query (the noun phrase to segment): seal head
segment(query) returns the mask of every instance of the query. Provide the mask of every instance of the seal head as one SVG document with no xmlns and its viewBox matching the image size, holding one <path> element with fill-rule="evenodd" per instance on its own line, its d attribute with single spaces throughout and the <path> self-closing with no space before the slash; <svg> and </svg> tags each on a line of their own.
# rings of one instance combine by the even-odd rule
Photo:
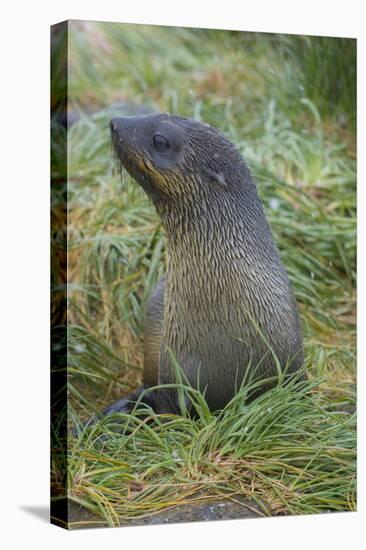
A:
<svg viewBox="0 0 366 550">
<path fill-rule="evenodd" d="M 199 202 L 200 196 L 206 198 L 209 193 L 217 194 L 234 189 L 230 182 L 236 181 L 236 185 L 240 185 L 244 178 L 238 178 L 238 164 L 244 172 L 248 171 L 238 150 L 216 129 L 200 122 L 164 113 L 116 118 L 110 122 L 112 140 L 115 152 L 121 163 L 152 199 L 155 203 L 168 198 L 172 201 Z"/>
</svg>

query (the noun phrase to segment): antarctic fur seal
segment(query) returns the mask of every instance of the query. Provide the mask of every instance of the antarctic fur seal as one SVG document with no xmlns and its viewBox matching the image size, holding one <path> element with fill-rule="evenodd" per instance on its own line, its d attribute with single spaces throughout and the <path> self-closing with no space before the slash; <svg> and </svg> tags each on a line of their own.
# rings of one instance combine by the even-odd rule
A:
<svg viewBox="0 0 366 550">
<path fill-rule="evenodd" d="M 166 233 L 167 241 L 167 259 L 166 274 L 156 287 L 146 308 L 144 336 L 144 387 L 174 383 L 176 379 L 172 362 L 174 357 L 191 385 L 203 391 L 209 407 L 214 410 L 223 408 L 234 395 L 246 375 L 253 371 L 259 379 L 277 376 L 279 366 L 289 374 L 297 372 L 303 363 L 303 344 L 298 311 L 291 287 L 268 224 L 250 171 L 239 151 L 220 131 L 204 123 L 166 113 L 114 118 L 110 124 L 113 147 L 118 160 L 152 200 Z M 158 412 L 180 412 L 176 389 L 170 388 L 148 392 L 142 397 Z M 135 393 L 107 407 L 103 414 L 128 410 L 144 388 L 139 388 Z M 272 385 L 267 384 L 260 391 Z"/>
</svg>

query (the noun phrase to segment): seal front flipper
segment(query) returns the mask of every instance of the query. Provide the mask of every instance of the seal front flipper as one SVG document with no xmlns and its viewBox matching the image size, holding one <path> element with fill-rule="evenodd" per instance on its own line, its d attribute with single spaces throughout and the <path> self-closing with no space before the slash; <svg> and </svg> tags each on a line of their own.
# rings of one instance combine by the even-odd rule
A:
<svg viewBox="0 0 366 550">
<path fill-rule="evenodd" d="M 104 417 L 107 417 L 119 413 L 123 413 L 130 414 L 135 406 L 137 402 L 148 405 L 150 407 L 154 410 L 156 410 L 156 397 L 153 391 L 144 393 L 147 388 L 145 386 L 141 386 L 135 391 L 105 407 L 103 410 L 90 417 L 87 421 L 82 422 L 81 425 L 77 426 L 70 431 L 75 436 L 79 435 L 84 429 L 93 426 Z"/>
<path fill-rule="evenodd" d="M 159 382 L 160 354 L 163 327 L 164 307 L 165 281 L 164 276 L 157 284 L 148 301 L 145 308 L 144 331 L 144 384 L 148 386 L 156 386 Z"/>
<path fill-rule="evenodd" d="M 141 386 L 135 391 L 105 407 L 102 411 L 92 416 L 86 421 L 85 421 L 71 429 L 71 433 L 74 437 L 78 437 L 86 429 L 94 426 L 97 422 L 102 421 L 103 417 L 107 417 L 119 413 L 130 414 L 138 401 L 149 406 L 154 410 L 156 409 L 156 397 L 153 392 L 148 392 L 144 393 L 147 388 L 145 386 Z M 121 417 L 120 427 L 123 428 L 124 424 L 124 419 Z M 117 417 L 116 418 L 115 429 L 119 430 L 117 426 L 118 422 Z M 106 437 L 103 434 L 102 440 Z"/>
<path fill-rule="evenodd" d="M 130 413 L 135 405 L 137 401 L 144 403 L 153 408 L 155 403 L 153 397 L 149 391 L 144 395 L 142 395 L 147 388 L 145 386 L 141 386 L 134 392 L 130 394 L 125 397 L 118 400 L 104 408 L 101 412 L 102 416 L 107 416 L 116 413 Z"/>
<path fill-rule="evenodd" d="M 127 413 L 131 412 L 131 411 L 144 389 L 144 387 L 140 387 L 134 392 L 130 394 L 125 397 L 118 400 L 104 408 L 100 413 L 105 416 L 110 415 L 116 413 Z"/>
</svg>

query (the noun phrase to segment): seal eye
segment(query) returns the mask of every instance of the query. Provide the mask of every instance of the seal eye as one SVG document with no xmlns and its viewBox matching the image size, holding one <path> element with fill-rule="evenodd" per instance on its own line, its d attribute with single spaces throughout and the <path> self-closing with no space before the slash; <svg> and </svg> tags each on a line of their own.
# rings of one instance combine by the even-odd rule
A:
<svg viewBox="0 0 366 550">
<path fill-rule="evenodd" d="M 170 144 L 168 140 L 163 136 L 159 134 L 155 134 L 153 137 L 153 145 L 157 152 L 162 153 L 167 152 L 170 148 Z"/>
</svg>

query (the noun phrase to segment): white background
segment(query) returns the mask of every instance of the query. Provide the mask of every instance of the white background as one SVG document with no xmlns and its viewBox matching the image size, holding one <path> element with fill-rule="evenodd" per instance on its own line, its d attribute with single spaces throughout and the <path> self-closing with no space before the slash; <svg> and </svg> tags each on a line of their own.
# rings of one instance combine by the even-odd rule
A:
<svg viewBox="0 0 366 550">
<path fill-rule="evenodd" d="M 366 91 L 365 80 L 365 27 L 361 0 L 297 1 L 241 1 L 227 0 L 223 2 L 184 0 L 156 1 L 63 0 L 18 2 L 14 0 L 1 9 L 1 92 L 0 115 L 1 157 L 0 226 L 0 271 L 1 403 L 0 434 L 2 446 L 0 456 L 0 534 L 3 549 L 20 547 L 98 549 L 112 545 L 118 548 L 181 548 L 264 548 L 359 549 L 365 542 L 365 501 L 364 404 L 365 314 L 363 241 L 365 237 L 365 106 Z M 49 25 L 67 19 L 87 19 L 224 28 L 245 30 L 357 37 L 359 56 L 359 187 L 358 191 L 359 219 L 359 414 L 359 512 L 305 517 L 275 518 L 147 527 L 140 527 L 69 532 L 48 524 L 46 519 L 49 489 L 49 164 Z"/>
</svg>

